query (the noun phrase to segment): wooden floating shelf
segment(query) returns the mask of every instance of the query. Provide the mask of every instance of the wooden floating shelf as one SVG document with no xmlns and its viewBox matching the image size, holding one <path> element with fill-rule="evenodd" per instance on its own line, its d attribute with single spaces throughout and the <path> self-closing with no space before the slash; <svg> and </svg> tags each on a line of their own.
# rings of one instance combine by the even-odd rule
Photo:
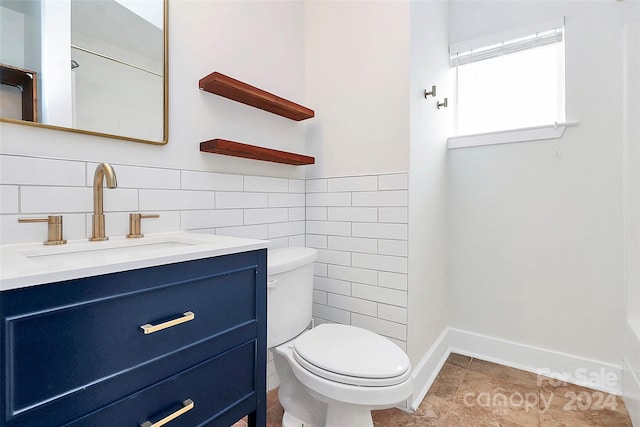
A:
<svg viewBox="0 0 640 427">
<path fill-rule="evenodd" d="M 200 143 L 200 151 L 203 152 L 219 154 L 252 159 L 299 166 L 302 165 L 315 164 L 315 158 L 308 156 L 261 147 L 251 145 L 222 139 L 214 139 Z"/>
<path fill-rule="evenodd" d="M 268 92 L 227 76 L 218 72 L 214 72 L 199 80 L 199 89 L 251 106 L 297 121 L 313 118 L 315 114 L 313 110 L 280 97 Z"/>
</svg>

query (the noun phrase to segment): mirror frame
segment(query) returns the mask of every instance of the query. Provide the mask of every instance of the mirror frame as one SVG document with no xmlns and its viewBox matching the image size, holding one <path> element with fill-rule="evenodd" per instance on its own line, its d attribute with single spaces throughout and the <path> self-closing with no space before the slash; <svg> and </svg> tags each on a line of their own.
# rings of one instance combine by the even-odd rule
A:
<svg viewBox="0 0 640 427">
<path fill-rule="evenodd" d="M 163 4 L 163 72 L 164 78 L 163 115 L 163 141 L 155 141 L 93 131 L 65 127 L 21 120 L 5 118 L 0 117 L 0 122 L 10 123 L 56 130 L 108 138 L 125 140 L 129 141 L 138 142 L 155 145 L 164 145 L 168 143 L 169 122 L 168 105 L 169 68 L 168 59 L 169 54 L 168 45 L 168 0 L 162 0 Z"/>
</svg>

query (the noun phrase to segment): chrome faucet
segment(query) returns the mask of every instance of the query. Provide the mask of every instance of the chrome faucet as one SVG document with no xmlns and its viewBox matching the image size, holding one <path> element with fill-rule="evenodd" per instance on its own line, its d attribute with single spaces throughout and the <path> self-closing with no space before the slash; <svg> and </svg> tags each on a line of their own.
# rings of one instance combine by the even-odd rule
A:
<svg viewBox="0 0 640 427">
<path fill-rule="evenodd" d="M 88 239 L 91 241 L 98 241 L 109 240 L 105 235 L 105 222 L 103 206 L 103 180 L 106 179 L 107 188 L 117 188 L 117 183 L 115 171 L 109 163 L 100 163 L 96 168 L 94 176 L 93 187 L 93 200 L 94 208 L 92 218 L 92 237 Z"/>
</svg>

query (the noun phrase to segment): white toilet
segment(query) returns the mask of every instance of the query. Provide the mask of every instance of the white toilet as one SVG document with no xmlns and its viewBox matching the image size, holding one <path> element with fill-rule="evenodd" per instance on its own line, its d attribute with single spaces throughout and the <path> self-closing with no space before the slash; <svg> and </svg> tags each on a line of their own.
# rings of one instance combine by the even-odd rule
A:
<svg viewBox="0 0 640 427">
<path fill-rule="evenodd" d="M 268 348 L 274 348 L 274 363 L 281 382 L 278 397 L 285 411 L 283 419 L 283 427 L 373 427 L 370 410 L 390 408 L 409 398 L 412 392 L 411 367 L 407 354 L 390 340 L 367 330 L 347 325 L 323 324 L 306 331 L 311 321 L 313 289 L 313 262 L 317 256 L 314 249 L 298 247 L 272 250 L 268 252 Z"/>
</svg>

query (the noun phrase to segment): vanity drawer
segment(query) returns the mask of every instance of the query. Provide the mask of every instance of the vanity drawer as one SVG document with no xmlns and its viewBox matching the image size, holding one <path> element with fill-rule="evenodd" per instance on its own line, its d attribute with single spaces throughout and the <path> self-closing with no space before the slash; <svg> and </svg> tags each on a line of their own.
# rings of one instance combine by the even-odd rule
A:
<svg viewBox="0 0 640 427">
<path fill-rule="evenodd" d="M 26 289 L 2 295 L 3 324 L 2 329 L 5 368 L 2 382 L 5 395 L 4 419 L 22 425 L 20 420 L 35 419 L 41 412 L 67 422 L 170 376 L 240 343 L 258 337 L 258 319 L 264 315 L 264 253 L 251 252 L 125 272 Z M 147 324 L 168 326 L 148 334 L 140 327 Z M 68 405 L 79 396 L 93 396 L 80 405 Z"/>
<path fill-rule="evenodd" d="M 224 418 L 225 412 L 232 411 L 235 405 L 242 405 L 245 401 L 256 401 L 254 376 L 255 372 L 247 368 L 255 365 L 256 341 L 252 340 L 184 371 L 141 392 L 125 398 L 88 416 L 68 424 L 69 427 L 102 427 L 125 426 L 138 427 L 146 421 L 154 423 L 170 415 L 183 412 L 166 425 L 169 427 L 193 427 L 203 425 L 225 425 L 217 422 L 219 418 Z M 212 408 L 227 408 L 224 412 L 212 412 Z M 191 410 L 184 402 L 189 400 L 193 403 Z"/>
</svg>

